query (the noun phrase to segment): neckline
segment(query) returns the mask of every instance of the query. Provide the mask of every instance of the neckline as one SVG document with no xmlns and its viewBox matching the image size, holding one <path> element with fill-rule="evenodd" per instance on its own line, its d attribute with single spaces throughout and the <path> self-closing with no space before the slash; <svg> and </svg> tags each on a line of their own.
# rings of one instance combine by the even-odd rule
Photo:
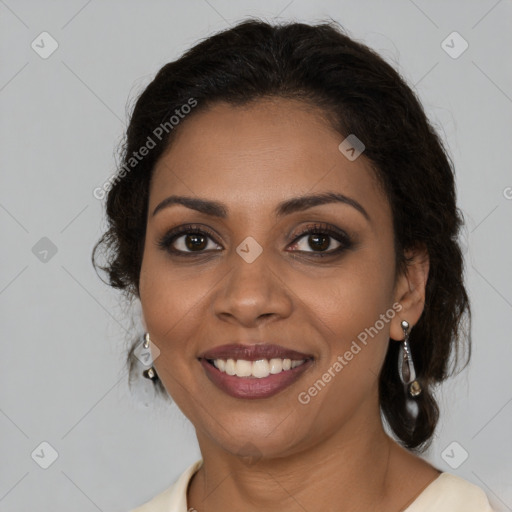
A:
<svg viewBox="0 0 512 512">
<path fill-rule="evenodd" d="M 439 479 L 448 473 L 446 473 L 438 470 L 439 474 L 436 477 L 423 487 L 421 491 L 414 497 L 412 501 L 411 501 L 402 509 L 398 512 L 409 512 L 412 507 L 418 504 L 420 500 L 424 499 L 425 495 L 431 492 L 432 488 L 438 485 Z"/>
<path fill-rule="evenodd" d="M 418 505 L 422 500 L 426 499 L 426 496 L 432 492 L 432 489 L 438 486 L 440 481 L 451 475 L 449 473 L 438 470 L 439 474 L 423 488 L 415 498 L 404 507 L 397 512 L 413 512 L 412 507 Z M 186 470 L 182 476 L 184 481 L 183 490 L 184 494 L 183 498 L 186 506 L 186 510 L 188 510 L 188 493 L 192 480 L 203 464 L 203 458 L 194 463 Z"/>
</svg>

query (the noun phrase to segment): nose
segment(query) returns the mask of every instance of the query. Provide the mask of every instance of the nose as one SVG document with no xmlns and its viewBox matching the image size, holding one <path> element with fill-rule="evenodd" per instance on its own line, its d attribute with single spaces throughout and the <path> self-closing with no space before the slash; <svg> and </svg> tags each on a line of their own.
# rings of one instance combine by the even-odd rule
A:
<svg viewBox="0 0 512 512">
<path fill-rule="evenodd" d="M 226 277 L 221 282 L 220 286 L 215 295 L 212 303 L 214 314 L 221 320 L 249 328 L 274 320 L 286 318 L 291 314 L 293 306 L 290 291 L 276 269 L 271 268 L 264 251 L 253 263 L 248 263 L 235 252 L 232 256 L 231 269 Z"/>
</svg>

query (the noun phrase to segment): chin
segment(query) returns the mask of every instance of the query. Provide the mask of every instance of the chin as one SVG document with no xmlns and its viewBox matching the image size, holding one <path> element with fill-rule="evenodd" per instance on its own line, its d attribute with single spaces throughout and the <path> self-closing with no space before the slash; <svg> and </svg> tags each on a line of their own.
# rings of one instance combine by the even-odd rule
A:
<svg viewBox="0 0 512 512">
<path fill-rule="evenodd" d="M 242 414 L 232 413 L 227 415 L 229 422 L 216 421 L 209 418 L 206 425 L 203 424 L 203 428 L 195 430 L 204 433 L 209 440 L 208 444 L 212 439 L 217 446 L 233 455 L 245 458 L 259 459 L 264 458 L 279 458 L 300 450 L 300 446 L 306 444 L 303 440 L 308 437 L 306 433 L 302 433 L 289 411 L 285 410 L 279 414 L 262 414 L 261 410 L 250 414 Z M 197 436 L 201 443 L 201 436 Z"/>
</svg>

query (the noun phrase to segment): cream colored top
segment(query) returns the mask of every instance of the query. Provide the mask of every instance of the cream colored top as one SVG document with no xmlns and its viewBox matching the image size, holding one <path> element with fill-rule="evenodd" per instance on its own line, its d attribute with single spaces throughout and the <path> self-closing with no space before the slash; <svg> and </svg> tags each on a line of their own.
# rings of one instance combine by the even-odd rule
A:
<svg viewBox="0 0 512 512">
<path fill-rule="evenodd" d="M 489 503 L 486 495 L 481 488 L 460 477 L 449 473 L 443 472 L 421 492 L 421 494 L 402 512 L 494 512 Z M 129 512 L 188 512 L 187 503 L 187 488 L 192 477 L 202 464 L 201 459 L 184 471 L 174 484 L 148 502 Z"/>
</svg>

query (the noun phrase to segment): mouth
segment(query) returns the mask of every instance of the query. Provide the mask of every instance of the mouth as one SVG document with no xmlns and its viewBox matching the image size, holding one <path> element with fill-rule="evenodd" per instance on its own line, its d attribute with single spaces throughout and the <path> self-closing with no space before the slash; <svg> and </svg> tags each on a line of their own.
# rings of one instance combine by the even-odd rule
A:
<svg viewBox="0 0 512 512">
<path fill-rule="evenodd" d="M 306 354 L 275 345 L 257 344 L 259 345 L 224 345 L 203 353 L 198 359 L 210 381 L 220 389 L 232 397 L 248 399 L 267 398 L 275 395 L 295 382 L 312 364 L 314 359 L 312 355 Z"/>
</svg>

